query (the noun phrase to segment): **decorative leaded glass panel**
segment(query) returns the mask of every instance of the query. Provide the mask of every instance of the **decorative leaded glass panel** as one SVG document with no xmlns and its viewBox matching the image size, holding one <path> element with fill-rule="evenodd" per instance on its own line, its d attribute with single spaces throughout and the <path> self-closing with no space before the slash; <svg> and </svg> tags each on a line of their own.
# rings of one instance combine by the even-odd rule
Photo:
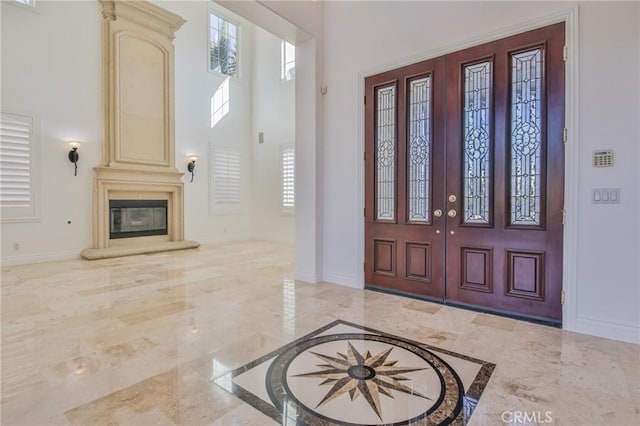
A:
<svg viewBox="0 0 640 426">
<path fill-rule="evenodd" d="M 376 113 L 377 117 L 376 124 L 375 156 L 376 162 L 376 219 L 391 220 L 395 220 L 395 154 L 396 150 L 395 131 L 395 86 L 376 88 Z"/>
<path fill-rule="evenodd" d="M 541 47 L 531 50 L 511 55 L 511 139 L 510 143 L 511 167 L 510 206 L 510 225 L 540 225 L 542 162 L 542 109 L 541 105 L 542 87 L 543 57 Z"/>
<path fill-rule="evenodd" d="M 429 190 L 431 139 L 430 131 L 431 111 L 431 76 L 411 81 L 409 85 L 409 147 L 408 151 L 409 185 L 409 222 L 429 222 L 430 196 Z"/>
<path fill-rule="evenodd" d="M 492 96 L 492 65 L 490 61 L 464 66 L 463 144 L 463 222 L 474 224 L 488 224 L 490 215 L 490 187 L 491 171 L 490 167 L 491 149 L 490 119 Z"/>
</svg>

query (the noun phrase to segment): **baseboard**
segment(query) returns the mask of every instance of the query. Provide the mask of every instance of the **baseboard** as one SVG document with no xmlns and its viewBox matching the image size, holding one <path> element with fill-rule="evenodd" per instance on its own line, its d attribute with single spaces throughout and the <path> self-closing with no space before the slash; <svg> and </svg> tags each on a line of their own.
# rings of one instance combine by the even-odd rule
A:
<svg viewBox="0 0 640 426">
<path fill-rule="evenodd" d="M 584 318 L 577 318 L 575 331 L 580 333 L 627 342 L 631 343 L 640 344 L 640 327 L 636 327 L 628 325 L 595 320 Z"/>
<path fill-rule="evenodd" d="M 335 273 L 324 273 L 324 281 L 335 284 L 353 288 L 358 289 L 363 289 L 363 284 L 359 280 L 357 276 L 345 274 Z"/>
<path fill-rule="evenodd" d="M 253 235 L 247 240 L 272 242 L 285 244 L 289 244 L 293 246 L 295 245 L 295 239 L 287 238 L 280 238 L 277 236 L 267 236 L 261 235 L 259 236 Z"/>
<path fill-rule="evenodd" d="M 313 271 L 312 271 L 295 270 L 295 271 L 294 275 L 296 280 L 303 281 L 309 283 L 318 283 L 322 281 L 322 279 L 321 275 Z"/>
<path fill-rule="evenodd" d="M 39 263 L 54 261 L 74 259 L 80 258 L 80 250 L 71 250 L 65 251 L 27 255 L 3 257 L 0 261 L 2 266 L 20 265 L 24 264 Z"/>
</svg>

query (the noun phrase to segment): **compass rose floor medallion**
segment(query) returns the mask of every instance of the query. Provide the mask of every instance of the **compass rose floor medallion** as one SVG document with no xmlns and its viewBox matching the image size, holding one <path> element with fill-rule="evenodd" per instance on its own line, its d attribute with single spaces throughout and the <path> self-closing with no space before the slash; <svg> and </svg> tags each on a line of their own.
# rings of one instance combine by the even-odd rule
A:
<svg viewBox="0 0 640 426">
<path fill-rule="evenodd" d="M 469 419 L 495 367 L 490 363 L 344 321 L 338 320 L 239 368 L 217 379 L 216 383 L 281 424 L 336 425 L 398 425 L 465 424 Z"/>
</svg>

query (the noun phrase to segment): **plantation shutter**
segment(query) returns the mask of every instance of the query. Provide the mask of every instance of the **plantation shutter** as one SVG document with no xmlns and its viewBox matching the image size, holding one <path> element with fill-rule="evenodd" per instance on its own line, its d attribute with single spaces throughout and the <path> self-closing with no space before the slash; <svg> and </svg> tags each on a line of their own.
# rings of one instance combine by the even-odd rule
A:
<svg viewBox="0 0 640 426">
<path fill-rule="evenodd" d="M 293 210 L 295 206 L 295 151 L 293 147 L 287 147 L 282 150 L 282 207 L 286 210 Z"/>
<path fill-rule="evenodd" d="M 241 202 L 241 155 L 239 150 L 223 147 L 212 147 L 212 180 L 211 184 L 212 192 L 211 196 L 212 202 L 212 209 L 214 213 L 230 213 L 239 211 Z"/>
<path fill-rule="evenodd" d="M 24 218 L 35 217 L 35 212 L 33 188 L 33 144 L 34 122 L 33 117 L 1 112 L 0 119 L 0 204 L 3 218 Z"/>
</svg>

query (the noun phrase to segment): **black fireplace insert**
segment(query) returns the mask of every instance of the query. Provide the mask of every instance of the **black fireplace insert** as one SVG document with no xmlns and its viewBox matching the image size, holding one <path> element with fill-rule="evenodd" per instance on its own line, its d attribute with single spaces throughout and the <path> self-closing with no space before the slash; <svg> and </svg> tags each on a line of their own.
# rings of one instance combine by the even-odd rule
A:
<svg viewBox="0 0 640 426">
<path fill-rule="evenodd" d="M 147 236 L 164 235 L 168 235 L 167 216 L 167 200 L 109 200 L 110 220 L 110 238 L 114 239 Z"/>
</svg>

